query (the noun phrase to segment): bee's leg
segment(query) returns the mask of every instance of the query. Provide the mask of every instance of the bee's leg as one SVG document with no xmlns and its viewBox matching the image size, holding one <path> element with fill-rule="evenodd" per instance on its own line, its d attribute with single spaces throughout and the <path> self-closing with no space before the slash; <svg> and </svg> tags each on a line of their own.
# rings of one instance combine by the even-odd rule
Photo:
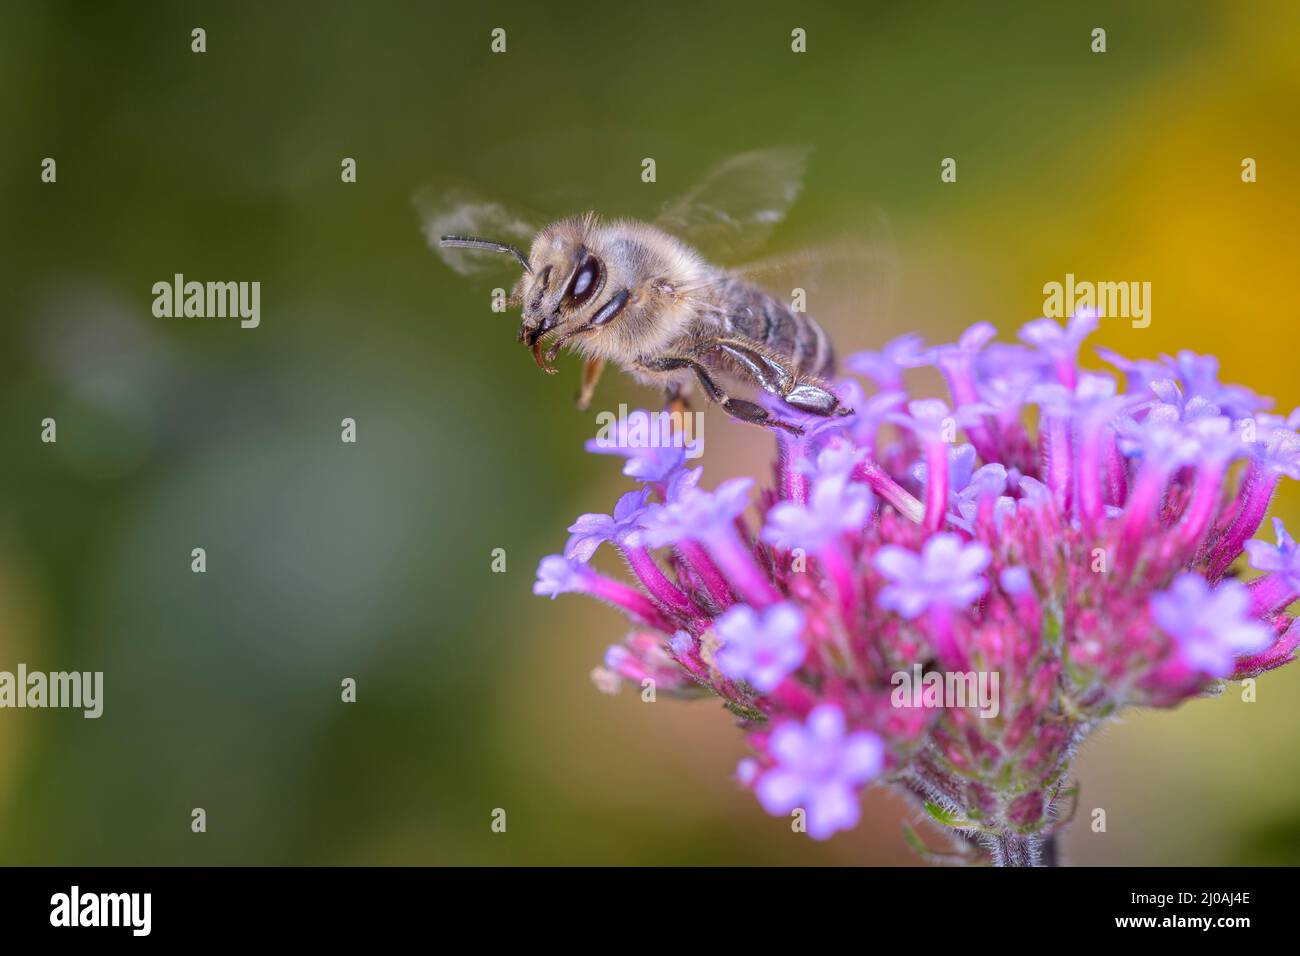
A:
<svg viewBox="0 0 1300 956">
<path fill-rule="evenodd" d="M 641 363 L 650 372 L 663 372 L 687 369 L 693 372 L 706 394 L 728 414 L 737 420 L 761 426 L 781 428 L 797 435 L 803 431 L 800 427 L 776 418 L 758 404 L 728 396 L 717 383 L 708 369 L 696 359 L 682 356 L 666 356 Z"/>
<path fill-rule="evenodd" d="M 776 360 L 756 350 L 742 342 L 726 339 L 719 339 L 703 343 L 698 348 L 699 352 L 721 354 L 746 371 L 751 379 L 766 392 L 778 397 L 782 397 L 794 381 L 794 376 Z"/>
<path fill-rule="evenodd" d="M 681 386 L 674 384 L 667 389 L 665 399 L 665 410 L 676 416 L 683 416 L 689 412 L 690 404 Z"/>
<path fill-rule="evenodd" d="M 834 416 L 844 416 L 853 414 L 853 409 L 841 405 L 839 398 L 827 389 L 815 384 L 805 382 L 797 384 L 782 397 L 785 404 L 809 413 L 827 417 Z"/>
<path fill-rule="evenodd" d="M 665 411 L 671 424 L 674 435 L 685 431 L 684 425 L 690 410 L 690 404 L 681 385 L 674 383 L 667 388 L 665 396 Z"/>
<path fill-rule="evenodd" d="M 588 357 L 584 364 L 580 391 L 576 400 L 577 409 L 584 412 L 589 407 L 594 391 L 602 373 L 606 359 L 597 357 Z"/>
<path fill-rule="evenodd" d="M 760 387 L 792 407 L 811 414 L 826 416 L 852 414 L 852 410 L 841 406 L 838 397 L 827 389 L 809 382 L 802 382 L 777 360 L 743 342 L 731 339 L 720 339 L 707 343 L 702 349 L 722 353 L 746 371 Z"/>
<path fill-rule="evenodd" d="M 577 336 L 594 331 L 595 327 L 589 324 L 568 329 L 556 335 L 544 354 L 547 365 L 553 363 L 564 346 Z"/>
</svg>

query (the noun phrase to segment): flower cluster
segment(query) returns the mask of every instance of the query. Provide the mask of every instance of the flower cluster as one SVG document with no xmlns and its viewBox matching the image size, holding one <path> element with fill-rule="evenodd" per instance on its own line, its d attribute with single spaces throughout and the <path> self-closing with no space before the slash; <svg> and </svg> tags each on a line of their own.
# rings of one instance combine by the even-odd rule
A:
<svg viewBox="0 0 1300 956">
<path fill-rule="evenodd" d="M 822 839 L 859 821 L 859 789 L 874 781 L 895 785 L 920 800 L 966 850 L 985 846 L 997 863 L 1037 863 L 1040 846 L 1065 819 L 1070 759 L 1086 735 L 1125 706 L 1167 707 L 1288 662 L 1300 636 L 1285 608 L 1300 595 L 1300 548 L 1276 521 L 1277 545 L 1253 540 L 1281 476 L 1300 477 L 1300 410 L 1285 419 L 1263 412 L 1268 403 L 1244 388 L 1219 383 L 1216 360 L 1186 352 L 1151 362 L 1101 353 L 1126 379 L 1081 370 L 1077 353 L 1097 319 L 1080 313 L 1064 327 L 1048 318 L 1026 324 L 1017 343 L 993 343 L 994 328 L 976 324 L 954 344 L 927 348 L 916 335 L 849 359 L 848 368 L 874 384 L 870 393 L 852 378 L 836 386 L 851 415 L 832 419 L 798 416 L 803 434 L 781 433 L 772 488 L 757 495 L 748 477 L 705 490 L 682 449 L 624 447 L 625 473 L 642 483 L 607 515 L 583 515 L 572 527 L 566 553 L 543 559 L 535 588 L 538 594 L 587 593 L 626 611 L 637 627 L 594 674 L 603 689 L 653 680 L 657 692 L 716 696 L 736 715 L 753 751 L 736 773 L 770 814 L 803 813 L 809 834 Z M 996 674 L 999 706 L 983 710 L 943 692 L 923 700 L 899 690 L 914 665 L 940 688 L 961 686 L 949 678 Z M 933 365 L 947 381 L 949 401 L 907 396 L 904 372 Z M 604 542 L 621 551 L 637 584 L 609 578 L 588 563 Z M 1231 570 L 1244 550 L 1260 577 L 1242 584 Z"/>
</svg>

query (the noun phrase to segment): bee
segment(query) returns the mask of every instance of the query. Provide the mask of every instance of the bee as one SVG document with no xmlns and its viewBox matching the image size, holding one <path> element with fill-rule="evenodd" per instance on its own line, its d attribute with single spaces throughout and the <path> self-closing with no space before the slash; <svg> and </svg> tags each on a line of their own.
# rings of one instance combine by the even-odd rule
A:
<svg viewBox="0 0 1300 956">
<path fill-rule="evenodd" d="M 852 415 L 828 385 L 836 366 L 832 342 L 818 322 L 759 288 L 743 271 L 720 267 L 706 260 L 683 236 L 733 240 L 733 245 L 760 242 L 798 194 L 803 168 L 802 150 L 765 150 L 732 157 L 679 200 L 668 205 L 655 223 L 628 219 L 604 220 L 590 213 L 553 222 L 534 234 L 528 253 L 505 239 L 526 236 L 527 225 L 498 204 L 460 197 L 427 206 L 425 227 L 430 241 L 454 269 L 469 271 L 459 249 L 512 256 L 522 272 L 507 303 L 523 310 L 517 339 L 530 350 L 538 367 L 550 375 L 560 350 L 571 347 L 585 358 L 578 407 L 586 409 L 606 363 L 617 364 L 637 382 L 664 391 L 669 406 L 683 411 L 694 386 L 736 420 L 801 434 L 803 427 L 734 392 L 758 389 L 776 399 L 768 405 L 820 417 Z M 507 236 L 487 238 L 463 232 L 464 225 L 496 227 Z"/>
</svg>

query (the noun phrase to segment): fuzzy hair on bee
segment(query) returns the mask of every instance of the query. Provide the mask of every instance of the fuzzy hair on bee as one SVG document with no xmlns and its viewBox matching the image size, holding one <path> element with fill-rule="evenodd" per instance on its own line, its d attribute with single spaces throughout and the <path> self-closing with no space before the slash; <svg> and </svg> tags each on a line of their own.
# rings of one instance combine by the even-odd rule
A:
<svg viewBox="0 0 1300 956">
<path fill-rule="evenodd" d="M 441 248 L 478 250 L 513 256 L 523 270 L 509 301 L 523 311 L 518 336 L 543 371 L 554 374 L 553 362 L 563 348 L 573 349 L 585 358 L 579 408 L 587 407 L 605 364 L 616 364 L 639 383 L 662 390 L 670 404 L 681 408 L 695 387 L 739 421 L 800 433 L 801 427 L 732 391 L 758 388 L 797 412 L 825 417 L 850 414 L 826 382 L 834 372 L 834 353 L 828 336 L 812 317 L 794 310 L 734 272 L 710 263 L 684 240 L 657 225 L 630 219 L 604 220 L 592 213 L 551 222 L 534 235 L 527 254 L 508 242 L 468 235 L 437 233 Z M 770 153 L 753 154 L 770 162 Z"/>
</svg>

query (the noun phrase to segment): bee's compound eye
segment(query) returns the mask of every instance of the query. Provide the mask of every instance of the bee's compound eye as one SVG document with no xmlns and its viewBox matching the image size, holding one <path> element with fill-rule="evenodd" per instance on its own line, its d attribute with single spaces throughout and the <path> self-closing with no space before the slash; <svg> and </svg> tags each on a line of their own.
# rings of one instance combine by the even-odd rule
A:
<svg viewBox="0 0 1300 956">
<path fill-rule="evenodd" d="M 588 257 L 575 272 L 566 295 L 566 304 L 572 307 L 580 307 L 588 301 L 597 291 L 600 277 L 600 261 L 594 257 Z"/>
<path fill-rule="evenodd" d="M 541 287 L 544 290 L 548 288 L 552 271 L 552 267 L 548 264 L 539 276 Z"/>
</svg>

